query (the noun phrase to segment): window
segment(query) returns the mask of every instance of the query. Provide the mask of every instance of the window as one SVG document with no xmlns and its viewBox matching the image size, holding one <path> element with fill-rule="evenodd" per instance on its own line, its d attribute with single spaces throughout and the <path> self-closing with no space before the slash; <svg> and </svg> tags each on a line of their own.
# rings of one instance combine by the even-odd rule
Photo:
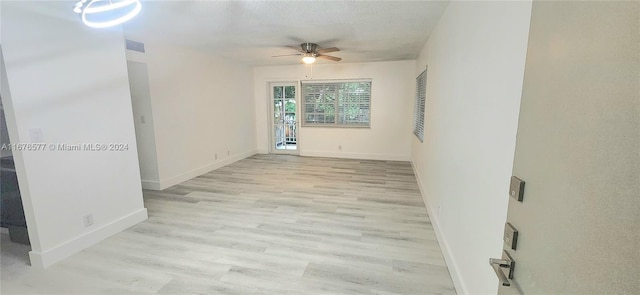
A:
<svg viewBox="0 0 640 295">
<path fill-rule="evenodd" d="M 370 127 L 370 104 L 371 80 L 343 80 L 339 81 L 333 80 L 315 81 L 302 81 L 303 126 L 318 126 L 349 127 Z"/>
<path fill-rule="evenodd" d="M 416 79 L 416 101 L 414 111 L 414 128 L 413 132 L 418 138 L 422 142 L 424 142 L 424 116 L 426 100 L 426 74 L 427 70 L 425 69 Z"/>
</svg>

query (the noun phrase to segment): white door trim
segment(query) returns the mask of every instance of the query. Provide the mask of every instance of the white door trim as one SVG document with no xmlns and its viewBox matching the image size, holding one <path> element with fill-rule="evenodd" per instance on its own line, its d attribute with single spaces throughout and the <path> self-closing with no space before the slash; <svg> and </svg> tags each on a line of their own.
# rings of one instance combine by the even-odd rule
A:
<svg viewBox="0 0 640 295">
<path fill-rule="evenodd" d="M 276 154 L 281 154 L 300 155 L 300 106 L 299 81 L 295 80 L 287 80 L 283 81 L 279 80 L 277 81 L 267 81 L 267 105 L 268 118 L 267 122 L 269 131 L 269 153 Z M 276 149 L 276 144 L 275 139 L 276 139 L 274 127 L 275 125 L 274 118 L 273 87 L 276 86 L 295 86 L 296 112 L 296 150 L 282 149 Z"/>
</svg>

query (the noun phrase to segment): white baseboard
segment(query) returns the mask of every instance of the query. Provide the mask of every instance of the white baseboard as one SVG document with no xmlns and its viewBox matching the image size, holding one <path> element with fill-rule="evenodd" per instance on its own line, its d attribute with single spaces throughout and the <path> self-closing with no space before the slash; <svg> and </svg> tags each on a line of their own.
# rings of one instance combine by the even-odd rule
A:
<svg viewBox="0 0 640 295">
<path fill-rule="evenodd" d="M 238 161 L 254 155 L 258 153 L 258 149 L 254 149 L 243 153 L 232 155 L 227 158 L 219 160 L 213 163 L 207 165 L 187 172 L 182 174 L 161 180 L 159 182 L 153 181 L 142 181 L 142 187 L 146 189 L 155 190 L 162 190 L 172 186 L 176 185 L 193 178 Z"/>
<path fill-rule="evenodd" d="M 32 266 L 40 269 L 44 269 L 77 253 L 105 239 L 147 219 L 148 217 L 146 207 L 93 230 L 65 243 L 41 252 L 30 251 L 29 255 Z"/>
<path fill-rule="evenodd" d="M 356 153 L 340 152 L 311 151 L 304 151 L 300 150 L 300 156 L 315 157 L 345 158 L 354 159 L 380 160 L 393 161 L 410 161 L 409 155 L 399 155 L 377 154 Z"/>
<path fill-rule="evenodd" d="M 427 200 L 424 188 L 418 171 L 413 161 L 411 163 L 422 198 L 424 202 L 439 245 L 441 249 L 457 294 L 469 294 L 467 288 L 459 271 L 459 267 L 456 261 L 439 224 L 438 217 L 435 213 L 435 210 L 429 204 Z"/>
<path fill-rule="evenodd" d="M 146 180 L 142 180 L 141 182 L 142 186 L 143 189 L 152 190 L 161 190 L 161 186 L 159 181 Z"/>
</svg>

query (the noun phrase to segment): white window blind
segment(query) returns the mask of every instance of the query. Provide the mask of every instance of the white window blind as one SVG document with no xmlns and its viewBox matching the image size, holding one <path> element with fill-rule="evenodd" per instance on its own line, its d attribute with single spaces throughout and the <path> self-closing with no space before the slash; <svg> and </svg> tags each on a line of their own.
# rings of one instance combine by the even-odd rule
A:
<svg viewBox="0 0 640 295">
<path fill-rule="evenodd" d="M 422 142 L 424 142 L 424 116 L 426 100 L 426 86 L 427 70 L 425 69 L 416 79 L 416 99 L 414 111 L 414 133 L 418 138 Z"/>
<path fill-rule="evenodd" d="M 314 81 L 301 81 L 302 88 L 303 118 L 302 126 L 357 127 L 370 127 L 370 114 L 371 80 L 314 80 Z"/>
</svg>

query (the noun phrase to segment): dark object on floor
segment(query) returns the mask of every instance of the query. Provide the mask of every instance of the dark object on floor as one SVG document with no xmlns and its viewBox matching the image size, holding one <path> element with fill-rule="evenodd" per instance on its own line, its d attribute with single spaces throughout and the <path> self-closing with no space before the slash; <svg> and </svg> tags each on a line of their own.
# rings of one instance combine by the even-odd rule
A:
<svg viewBox="0 0 640 295">
<path fill-rule="evenodd" d="M 0 218 L 0 225 L 9 229 L 9 233 L 11 241 L 18 243 L 30 245 L 28 234 L 22 201 L 18 185 L 18 181 L 14 167 L 12 158 L 3 158 L 1 162 L 0 177 L 0 209 L 1 213 Z"/>
</svg>

